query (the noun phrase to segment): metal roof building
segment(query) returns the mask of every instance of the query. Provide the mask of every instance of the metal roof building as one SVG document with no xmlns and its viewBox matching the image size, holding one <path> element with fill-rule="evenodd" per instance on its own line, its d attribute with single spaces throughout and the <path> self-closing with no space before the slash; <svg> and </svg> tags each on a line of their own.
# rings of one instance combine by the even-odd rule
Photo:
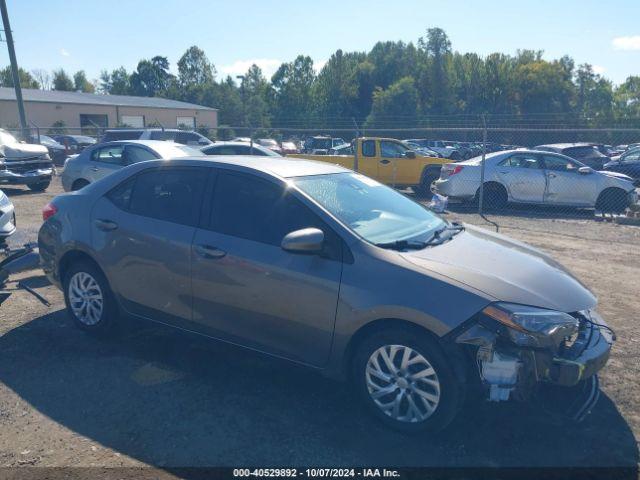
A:
<svg viewBox="0 0 640 480">
<path fill-rule="evenodd" d="M 174 128 L 180 126 L 197 127 L 202 125 L 211 128 L 217 127 L 217 109 L 179 101 L 156 97 L 146 97 L 115 95 L 105 95 L 77 92 L 22 89 L 23 97 L 28 122 L 33 126 L 47 128 L 57 122 L 63 122 L 68 127 L 112 127 L 120 125 L 127 125 L 133 127 L 140 127 L 159 124 L 167 128 Z M 14 88 L 0 86 L 0 127 L 10 127 L 19 125 L 19 118 Z"/>
</svg>

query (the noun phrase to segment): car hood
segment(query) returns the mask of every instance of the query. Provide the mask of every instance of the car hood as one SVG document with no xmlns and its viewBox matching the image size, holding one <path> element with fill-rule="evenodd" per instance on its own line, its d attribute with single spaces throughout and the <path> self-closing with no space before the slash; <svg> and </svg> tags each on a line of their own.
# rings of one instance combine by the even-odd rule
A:
<svg viewBox="0 0 640 480">
<path fill-rule="evenodd" d="M 605 170 L 601 170 L 597 173 L 613 178 L 621 180 L 624 180 L 632 183 L 633 179 L 629 176 L 625 174 L 613 171 Z"/>
<path fill-rule="evenodd" d="M 41 145 L 21 143 L 15 143 L 17 144 L 5 145 L 0 145 L 0 152 L 5 156 L 7 160 L 17 160 L 47 154 L 48 152 L 47 148 Z"/>
<path fill-rule="evenodd" d="M 528 305 L 567 312 L 572 312 L 591 308 L 595 306 L 597 301 L 593 294 L 565 268 L 546 254 L 532 247 L 504 236 L 473 226 L 465 225 L 466 229 L 444 244 L 420 250 L 406 252 L 401 254 L 406 260 L 428 271 L 440 274 L 487 294 L 495 300 Z"/>
</svg>

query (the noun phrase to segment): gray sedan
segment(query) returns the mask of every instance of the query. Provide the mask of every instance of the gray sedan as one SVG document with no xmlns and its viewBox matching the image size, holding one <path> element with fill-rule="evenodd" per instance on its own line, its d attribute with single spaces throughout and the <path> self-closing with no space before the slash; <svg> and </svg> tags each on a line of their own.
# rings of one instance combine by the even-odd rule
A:
<svg viewBox="0 0 640 480">
<path fill-rule="evenodd" d="M 197 149 L 170 141 L 152 140 L 132 140 L 128 141 L 115 141 L 103 143 L 87 148 L 78 155 L 67 159 L 61 178 L 64 191 L 72 191 L 77 190 L 126 166 L 146 160 L 165 159 L 199 156 L 204 155 Z"/>
<path fill-rule="evenodd" d="M 553 259 L 521 242 L 471 226 L 449 223 L 405 196 L 363 175 L 323 162 L 266 157 L 218 157 L 207 159 L 142 162 L 125 168 L 78 191 L 56 197 L 44 210 L 38 241 L 42 265 L 48 278 L 63 290 L 68 312 L 77 327 L 94 334 L 105 334 L 131 315 L 283 358 L 352 384 L 368 409 L 386 424 L 404 431 L 443 428 L 455 417 L 467 393 L 479 391 L 493 402 L 527 398 L 546 385 L 563 386 L 572 415 L 579 419 L 597 401 L 597 373 L 607 361 L 612 342 L 608 327 L 596 312 L 597 301 L 593 294 Z M 575 387 L 589 395 L 574 399 Z"/>
<path fill-rule="evenodd" d="M 521 149 L 494 153 L 486 155 L 484 181 L 484 199 L 489 207 L 503 208 L 508 202 L 545 205 L 595 208 L 600 211 L 620 213 L 638 200 L 631 177 L 619 173 L 604 171 L 596 171 L 578 161 L 560 154 L 541 151 Z M 434 184 L 435 191 L 443 195 L 460 200 L 478 200 L 481 181 L 481 156 L 465 161 L 443 166 L 440 177 Z"/>
</svg>

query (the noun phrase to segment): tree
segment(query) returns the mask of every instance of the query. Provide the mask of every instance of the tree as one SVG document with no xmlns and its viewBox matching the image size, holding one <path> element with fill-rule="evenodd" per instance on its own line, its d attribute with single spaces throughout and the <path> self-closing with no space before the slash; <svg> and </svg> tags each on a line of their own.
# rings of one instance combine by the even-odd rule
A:
<svg viewBox="0 0 640 480">
<path fill-rule="evenodd" d="M 619 116 L 624 117 L 636 118 L 640 117 L 640 76 L 629 76 L 618 88 L 615 93 L 615 102 L 617 111 Z"/>
<path fill-rule="evenodd" d="M 415 80 L 411 77 L 405 77 L 392 84 L 389 88 L 385 90 L 378 88 L 373 95 L 373 102 L 371 112 L 366 121 L 366 126 L 370 128 L 374 127 L 378 128 L 412 126 L 416 124 L 418 111 L 418 92 L 415 86 Z"/>
<path fill-rule="evenodd" d="M 156 56 L 149 60 L 142 60 L 138 63 L 136 71 L 131 74 L 130 81 L 132 91 L 135 95 L 146 96 L 153 96 L 161 94 L 167 90 L 175 79 L 175 77 L 169 73 L 169 63 L 167 57 Z"/>
<path fill-rule="evenodd" d="M 46 90 L 51 90 L 52 86 L 52 77 L 50 73 L 46 70 L 42 69 L 36 69 L 31 72 L 33 77 L 38 83 L 41 89 Z"/>
<path fill-rule="evenodd" d="M 84 70 L 79 70 L 81 71 L 76 72 L 73 77 L 75 90 L 90 93 L 94 93 L 95 89 L 93 84 L 87 80 Z"/>
<path fill-rule="evenodd" d="M 610 81 L 606 80 L 593 71 L 593 67 L 589 64 L 581 64 L 576 72 L 577 96 L 577 111 L 587 117 L 603 119 L 610 119 L 613 114 L 613 87 Z"/>
<path fill-rule="evenodd" d="M 39 89 L 40 85 L 36 79 L 28 72 L 22 69 L 23 68 L 18 68 L 18 74 L 20 81 L 20 86 L 23 88 L 35 89 Z M 13 87 L 14 85 L 11 68 L 12 67 L 8 66 L 0 70 L 0 86 L 5 87 Z"/>
<path fill-rule="evenodd" d="M 110 73 L 105 70 L 102 71 L 100 77 L 100 91 L 105 94 L 122 95 L 127 95 L 132 93 L 131 83 L 129 74 L 123 66 L 114 70 Z"/>
<path fill-rule="evenodd" d="M 282 64 L 273 76 L 271 80 L 274 98 L 274 122 L 279 125 L 308 126 L 308 119 L 313 107 L 312 89 L 315 79 L 315 73 L 312 58 L 300 55 L 292 62 Z"/>
<path fill-rule="evenodd" d="M 244 107 L 246 116 L 247 124 L 252 127 L 266 127 L 270 125 L 270 107 L 268 100 L 270 93 L 270 86 L 263 74 L 261 69 L 257 65 L 253 64 L 244 76 L 240 87 L 241 91 L 241 96 L 244 96 Z"/>
<path fill-rule="evenodd" d="M 66 72 L 62 68 L 53 72 L 53 90 L 66 91 L 74 91 L 74 83 Z"/>
<path fill-rule="evenodd" d="M 191 46 L 182 56 L 177 63 L 179 75 L 178 76 L 180 85 L 184 87 L 206 84 L 213 82 L 215 77 L 215 68 L 208 59 L 203 50 L 195 46 Z"/>
<path fill-rule="evenodd" d="M 514 98 L 518 105 L 520 114 L 541 113 L 568 112 L 571 106 L 571 102 L 574 86 L 566 76 L 562 65 L 558 62 L 548 62 L 541 60 L 536 60 L 529 63 L 522 63 L 514 68 L 513 77 Z"/>
<path fill-rule="evenodd" d="M 425 106 L 432 112 L 438 114 L 452 113 L 453 107 L 452 85 L 450 72 L 451 52 L 451 43 L 444 30 L 437 28 L 428 28 L 426 38 L 422 37 L 419 39 L 418 44 L 423 53 L 423 84 L 426 88 L 426 94 L 423 100 Z"/>
</svg>

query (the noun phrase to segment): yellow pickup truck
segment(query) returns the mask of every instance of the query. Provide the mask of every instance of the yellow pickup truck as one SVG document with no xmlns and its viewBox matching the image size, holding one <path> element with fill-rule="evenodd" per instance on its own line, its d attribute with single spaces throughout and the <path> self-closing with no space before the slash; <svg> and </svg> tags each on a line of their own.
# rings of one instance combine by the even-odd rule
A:
<svg viewBox="0 0 640 480">
<path fill-rule="evenodd" d="M 320 155 L 300 154 L 288 155 L 288 157 L 311 159 L 340 165 L 359 172 L 388 185 L 399 188 L 411 187 L 418 195 L 429 195 L 431 183 L 439 178 L 442 165 L 452 161 L 442 158 L 428 157 L 420 155 L 397 139 L 365 137 L 355 140 L 354 144 L 357 149 L 357 155 Z M 353 153 L 353 147 L 349 150 Z"/>
</svg>

